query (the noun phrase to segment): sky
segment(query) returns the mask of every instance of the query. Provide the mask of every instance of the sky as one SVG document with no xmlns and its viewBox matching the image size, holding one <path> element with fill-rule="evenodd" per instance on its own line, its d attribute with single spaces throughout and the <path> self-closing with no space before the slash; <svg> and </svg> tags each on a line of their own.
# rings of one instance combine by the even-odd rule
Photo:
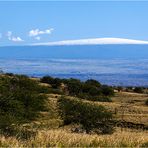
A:
<svg viewBox="0 0 148 148">
<path fill-rule="evenodd" d="M 12 1 L 0 1 L 0 46 L 17 45 L 25 45 L 37 43 L 52 42 L 68 40 L 90 39 L 93 38 L 122 38 L 148 41 L 148 1 L 138 2 L 132 2 L 127 1 L 123 2 L 112 1 L 97 1 L 68 1 L 35 1 L 30 2 L 28 1 Z"/>
</svg>

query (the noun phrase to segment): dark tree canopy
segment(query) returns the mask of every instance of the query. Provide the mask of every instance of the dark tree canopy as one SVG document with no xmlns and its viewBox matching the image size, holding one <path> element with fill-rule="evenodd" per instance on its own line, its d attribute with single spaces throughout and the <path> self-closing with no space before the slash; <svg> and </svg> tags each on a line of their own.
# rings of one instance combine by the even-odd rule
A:
<svg viewBox="0 0 148 148">
<path fill-rule="evenodd" d="M 4 130 L 11 126 L 13 124 L 19 124 L 31 121 L 35 119 L 38 115 L 39 111 L 45 110 L 46 109 L 45 104 L 45 102 L 47 98 L 45 95 L 40 94 L 42 87 L 37 84 L 39 83 L 33 80 L 32 80 L 26 76 L 20 75 L 16 75 L 10 76 L 4 75 L 6 76 L 0 76 L 0 130 Z"/>
</svg>

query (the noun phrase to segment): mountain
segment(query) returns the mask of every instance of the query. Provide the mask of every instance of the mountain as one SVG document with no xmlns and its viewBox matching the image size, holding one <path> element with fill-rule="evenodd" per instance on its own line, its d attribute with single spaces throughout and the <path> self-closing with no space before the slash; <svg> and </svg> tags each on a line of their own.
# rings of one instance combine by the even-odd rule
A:
<svg viewBox="0 0 148 148">
<path fill-rule="evenodd" d="M 131 39 L 115 38 L 96 38 L 92 39 L 86 39 L 74 40 L 70 40 L 60 41 L 54 42 L 40 43 L 36 43 L 32 45 L 46 45 L 50 46 L 57 45 L 93 45 L 108 44 L 148 44 L 148 41 L 136 40 Z"/>
<path fill-rule="evenodd" d="M 40 43 L 32 45 L 22 46 L 12 46 L 0 47 L 0 58 L 80 58 L 78 59 L 85 58 L 95 59 L 94 58 L 100 59 L 109 58 L 107 59 L 116 58 L 148 58 L 148 41 L 133 40 L 129 39 L 113 38 L 99 38 L 95 39 L 88 39 L 76 40 L 62 41 L 46 43 Z"/>
<path fill-rule="evenodd" d="M 148 56 L 148 45 L 144 44 L 134 45 L 129 45 L 125 44 L 127 45 L 72 45 L 66 46 L 68 45 L 58 46 L 18 46 L 4 47 L 0 47 L 0 58 L 80 58 L 78 59 L 85 58 L 103 58 L 129 58 L 147 58 Z"/>
</svg>

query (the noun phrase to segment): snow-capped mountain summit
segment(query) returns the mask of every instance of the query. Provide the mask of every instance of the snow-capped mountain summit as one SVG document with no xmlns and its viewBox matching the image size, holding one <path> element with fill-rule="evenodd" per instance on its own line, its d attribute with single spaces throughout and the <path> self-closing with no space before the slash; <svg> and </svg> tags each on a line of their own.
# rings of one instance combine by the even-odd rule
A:
<svg viewBox="0 0 148 148">
<path fill-rule="evenodd" d="M 90 39 L 86 39 L 72 40 L 68 40 L 60 41 L 52 42 L 40 43 L 36 43 L 32 45 L 47 45 L 51 46 L 58 45 L 92 45 L 107 44 L 148 44 L 148 41 L 136 40 L 131 39 L 117 38 L 94 38 Z"/>
</svg>

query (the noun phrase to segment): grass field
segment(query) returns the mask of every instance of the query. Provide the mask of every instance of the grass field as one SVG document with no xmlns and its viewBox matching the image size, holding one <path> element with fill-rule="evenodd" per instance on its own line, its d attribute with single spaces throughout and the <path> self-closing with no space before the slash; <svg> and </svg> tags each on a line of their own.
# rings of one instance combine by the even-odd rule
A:
<svg viewBox="0 0 148 148">
<path fill-rule="evenodd" d="M 20 127 L 22 130 L 29 129 L 32 133 L 34 130 L 36 134 L 24 139 L 19 136 L 23 133 L 19 132 L 18 137 L 12 136 L 6 136 L 0 135 L 0 147 L 148 147 L 148 130 L 143 127 L 148 127 L 148 108 L 145 104 L 145 100 L 148 98 L 148 94 L 131 93 L 123 91 L 124 92 L 116 92 L 112 98 L 112 102 L 106 102 L 90 101 L 82 99 L 83 102 L 87 102 L 105 106 L 110 112 L 112 112 L 114 117 L 118 124 L 115 128 L 115 132 L 112 134 L 106 134 L 102 135 L 102 134 L 98 135 L 94 133 L 87 134 L 84 132 L 75 132 L 72 130 L 80 126 L 73 124 L 66 126 L 62 126 L 63 122 L 59 115 L 58 111 L 57 100 L 63 95 L 54 93 L 46 94 L 48 97 L 46 104 L 50 111 L 44 111 L 40 112 L 40 116 L 35 120 L 30 123 L 25 124 Z M 46 86 L 50 86 L 42 83 L 41 85 Z M 75 97 L 66 96 L 72 98 L 70 99 L 75 99 Z"/>
<path fill-rule="evenodd" d="M 30 138 L 29 140 L 25 141 L 18 139 L 17 139 L 14 137 L 5 137 L 1 136 L 0 139 L 0 146 L 3 147 L 50 147 L 50 146 L 53 147 L 147 147 L 148 145 L 148 133 L 144 131 L 130 131 L 126 129 L 122 131 L 120 129 L 116 129 L 116 131 L 114 134 L 110 135 L 91 135 L 83 133 L 72 133 L 65 129 L 57 129 L 53 130 L 43 130 L 39 131 L 35 138 Z"/>
</svg>

